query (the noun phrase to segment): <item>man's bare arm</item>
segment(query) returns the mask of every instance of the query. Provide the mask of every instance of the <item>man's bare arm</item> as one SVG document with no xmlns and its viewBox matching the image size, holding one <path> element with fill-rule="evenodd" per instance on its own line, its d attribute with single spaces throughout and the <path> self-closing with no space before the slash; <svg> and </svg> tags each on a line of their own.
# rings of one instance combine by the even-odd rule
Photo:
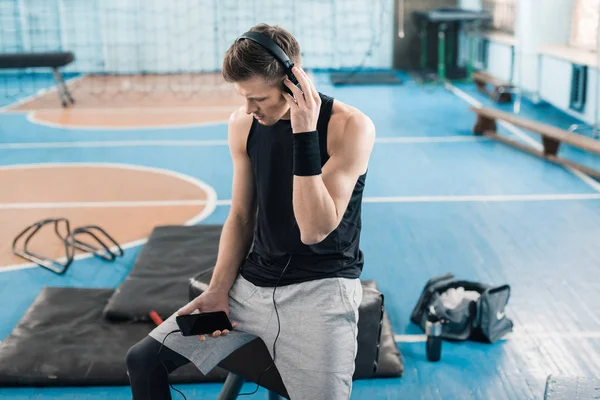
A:
<svg viewBox="0 0 600 400">
<path fill-rule="evenodd" d="M 252 242 L 256 216 L 256 200 L 253 174 L 249 157 L 246 152 L 246 144 L 247 134 L 251 124 L 251 116 L 246 116 L 243 110 L 238 110 L 230 117 L 229 124 L 228 141 L 233 164 L 232 205 L 221 235 L 217 261 L 210 284 L 210 289 L 228 292 L 236 279 L 239 267 L 248 252 Z"/>
<path fill-rule="evenodd" d="M 373 147 L 375 136 L 375 128 L 370 119 L 362 114 L 357 113 L 348 118 L 342 133 L 332 149 L 333 153 L 323 168 L 321 175 L 307 176 L 294 176 L 293 202 L 295 215 L 301 234 L 302 241 L 306 244 L 313 244 L 321 241 L 337 228 L 346 210 L 352 193 L 359 176 L 366 172 L 369 158 Z"/>
</svg>

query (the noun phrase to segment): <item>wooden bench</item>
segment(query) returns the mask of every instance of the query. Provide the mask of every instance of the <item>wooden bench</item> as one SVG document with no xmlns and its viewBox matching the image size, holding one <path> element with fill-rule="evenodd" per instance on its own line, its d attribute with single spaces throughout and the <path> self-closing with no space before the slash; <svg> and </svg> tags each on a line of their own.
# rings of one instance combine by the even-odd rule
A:
<svg viewBox="0 0 600 400">
<path fill-rule="evenodd" d="M 508 103 L 512 102 L 512 96 L 511 91 L 514 86 L 510 83 L 502 80 L 482 71 L 476 71 L 472 73 L 472 78 L 477 86 L 478 90 L 499 103 Z M 486 88 L 488 84 L 495 88 L 491 92 Z"/>
<path fill-rule="evenodd" d="M 74 61 L 74 54 L 70 52 L 47 52 L 45 53 L 18 53 L 0 54 L 0 69 L 14 69 L 37 68 L 51 68 L 53 73 L 54 78 L 57 84 L 58 93 L 63 107 L 66 107 L 68 103 L 72 104 L 75 102 L 65 83 L 62 75 L 58 68 L 68 65 Z"/>
<path fill-rule="evenodd" d="M 570 145 L 595 154 L 600 155 L 600 140 L 595 139 L 571 132 L 546 124 L 534 121 L 509 113 L 494 109 L 482 107 L 482 108 L 470 107 L 477 115 L 477 120 L 473 128 L 473 133 L 479 135 L 484 135 L 519 149 L 556 163 L 577 169 L 597 179 L 600 179 L 600 172 L 583 165 L 579 163 L 562 158 L 557 155 L 561 143 L 566 143 Z M 527 130 L 541 135 L 543 149 L 541 150 L 533 147 L 497 134 L 497 120 L 504 121 Z"/>
</svg>

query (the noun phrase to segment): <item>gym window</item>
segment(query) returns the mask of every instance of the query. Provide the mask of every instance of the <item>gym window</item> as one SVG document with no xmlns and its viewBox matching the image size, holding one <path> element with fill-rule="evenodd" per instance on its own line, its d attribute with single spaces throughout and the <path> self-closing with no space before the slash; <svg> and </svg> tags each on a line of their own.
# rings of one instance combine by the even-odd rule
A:
<svg viewBox="0 0 600 400">
<path fill-rule="evenodd" d="M 575 0 L 572 19 L 570 45 L 579 48 L 593 51 L 597 51 L 598 43 L 598 29 L 600 9 L 600 0 Z"/>
<path fill-rule="evenodd" d="M 572 73 L 571 90 L 570 103 L 569 107 L 573 110 L 579 112 L 583 112 L 585 108 L 586 97 L 587 87 L 587 66 L 573 65 Z"/>
<path fill-rule="evenodd" d="M 489 44 L 489 40 L 484 38 L 480 38 L 476 43 L 475 55 L 474 59 L 476 68 L 483 69 L 487 69 L 488 54 Z"/>
<path fill-rule="evenodd" d="M 507 33 L 514 34 L 515 30 L 516 0 L 483 0 L 482 4 L 485 11 L 489 12 L 492 16 L 492 21 L 489 27 L 490 29 Z"/>
</svg>

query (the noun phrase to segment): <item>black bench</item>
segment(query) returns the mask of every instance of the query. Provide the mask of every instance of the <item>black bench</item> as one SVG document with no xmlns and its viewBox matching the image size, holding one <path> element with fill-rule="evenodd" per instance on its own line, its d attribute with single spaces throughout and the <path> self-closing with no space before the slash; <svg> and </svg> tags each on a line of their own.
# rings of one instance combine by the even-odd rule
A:
<svg viewBox="0 0 600 400">
<path fill-rule="evenodd" d="M 70 93 L 58 68 L 68 65 L 74 61 L 74 54 L 71 52 L 49 52 L 47 53 L 11 53 L 0 54 L 0 69 L 14 69 L 37 68 L 51 68 L 53 72 L 54 78 L 58 86 L 58 91 L 63 108 L 69 103 L 73 104 L 75 102 Z"/>
</svg>

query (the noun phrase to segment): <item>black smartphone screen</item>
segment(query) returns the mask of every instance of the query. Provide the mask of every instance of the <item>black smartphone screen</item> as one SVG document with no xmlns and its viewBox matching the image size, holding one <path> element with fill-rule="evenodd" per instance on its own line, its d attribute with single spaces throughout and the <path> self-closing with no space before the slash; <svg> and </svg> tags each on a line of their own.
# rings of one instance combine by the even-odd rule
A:
<svg viewBox="0 0 600 400">
<path fill-rule="evenodd" d="M 225 312 L 223 311 L 217 311 L 215 312 L 211 312 L 177 316 L 176 321 L 180 329 L 183 336 L 188 336 L 206 334 L 212 334 L 214 331 L 227 329 L 232 330 L 233 328 Z"/>
</svg>

